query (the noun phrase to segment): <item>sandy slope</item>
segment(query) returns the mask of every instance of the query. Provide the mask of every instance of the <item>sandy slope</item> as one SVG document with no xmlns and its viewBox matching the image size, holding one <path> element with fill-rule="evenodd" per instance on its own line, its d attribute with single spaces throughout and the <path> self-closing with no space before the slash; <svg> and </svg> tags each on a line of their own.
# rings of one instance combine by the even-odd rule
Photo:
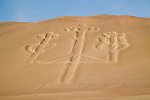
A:
<svg viewBox="0 0 150 100">
<path fill-rule="evenodd" d="M 148 100 L 150 92 L 150 22 L 150 18 L 140 18 L 129 16 L 97 15 L 99 16 L 79 17 L 64 17 L 38 22 L 29 23 L 9 22 L 1 22 L 0 25 L 0 100 L 53 100 L 57 99 L 64 100 L 68 99 L 71 100 L 96 100 L 101 98 L 105 100 L 126 100 L 136 100 L 140 97 L 140 100 Z"/>
</svg>

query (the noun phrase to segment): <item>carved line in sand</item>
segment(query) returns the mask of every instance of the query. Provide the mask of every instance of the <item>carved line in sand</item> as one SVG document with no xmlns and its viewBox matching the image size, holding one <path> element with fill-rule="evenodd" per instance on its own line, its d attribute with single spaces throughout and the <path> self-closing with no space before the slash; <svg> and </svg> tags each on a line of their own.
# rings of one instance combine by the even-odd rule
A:
<svg viewBox="0 0 150 100">
<path fill-rule="evenodd" d="M 102 50 L 107 51 L 108 55 L 108 56 L 107 62 L 111 62 L 115 63 L 118 62 L 118 56 L 119 52 L 129 47 L 129 45 L 126 38 L 126 34 L 124 33 L 110 32 L 106 32 L 108 33 L 104 33 L 97 36 L 97 40 L 98 44 L 97 42 L 96 47 L 99 51 L 100 50 L 104 49 Z"/>
<path fill-rule="evenodd" d="M 57 39 L 59 36 L 59 34 L 56 34 L 52 32 L 48 33 L 40 34 L 39 33 L 38 38 L 42 39 L 41 40 L 39 44 L 38 43 L 29 45 L 26 46 L 26 50 L 31 53 L 31 55 L 27 60 L 26 62 L 29 63 L 33 63 L 39 55 L 45 51 L 45 50 L 56 46 L 56 43 L 51 43 L 52 38 L 53 39 Z"/>
<path fill-rule="evenodd" d="M 80 62 L 82 55 L 83 50 L 85 39 L 85 35 L 88 30 L 90 32 L 99 31 L 99 28 L 91 26 L 83 25 L 79 25 L 77 26 L 73 26 L 68 28 L 64 28 L 64 31 L 71 32 L 73 32 L 75 35 L 73 39 L 74 39 L 74 42 L 72 47 L 72 51 L 68 61 L 66 65 L 64 70 L 61 75 L 61 80 L 60 80 L 61 82 L 70 83 L 71 81 L 74 77 L 77 70 L 77 68 L 79 65 L 81 61 Z"/>
</svg>

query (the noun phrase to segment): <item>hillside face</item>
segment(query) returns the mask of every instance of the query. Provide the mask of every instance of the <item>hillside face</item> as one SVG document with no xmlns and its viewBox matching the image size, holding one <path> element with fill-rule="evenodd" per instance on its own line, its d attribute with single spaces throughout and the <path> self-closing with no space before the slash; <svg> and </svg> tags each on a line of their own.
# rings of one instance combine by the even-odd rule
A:
<svg viewBox="0 0 150 100">
<path fill-rule="evenodd" d="M 73 99 L 78 97 L 78 99 L 85 98 L 108 97 L 114 97 L 135 96 L 134 99 L 138 96 L 150 94 L 150 78 L 149 80 L 150 72 L 150 18 L 140 18 L 128 16 L 121 16 L 99 15 L 100 16 L 80 17 L 62 17 L 45 21 L 30 23 L 8 22 L 0 23 L 0 98 L 3 100 L 30 100 L 34 99 L 43 100 L 44 97 L 47 100 L 49 97 L 57 99 Z"/>
</svg>

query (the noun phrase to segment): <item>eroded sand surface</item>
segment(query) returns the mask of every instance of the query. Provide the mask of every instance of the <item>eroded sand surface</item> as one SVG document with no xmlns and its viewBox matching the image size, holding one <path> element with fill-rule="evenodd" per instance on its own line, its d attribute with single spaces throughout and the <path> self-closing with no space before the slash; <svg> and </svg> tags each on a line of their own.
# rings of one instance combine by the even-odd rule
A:
<svg viewBox="0 0 150 100">
<path fill-rule="evenodd" d="M 150 18 L 140 18 L 128 16 L 121 16 L 99 15 L 100 16 L 82 17 L 62 17 L 45 21 L 32 23 L 6 22 L 0 23 L 0 100 L 64 100 L 68 99 L 71 100 L 96 100 L 101 98 L 113 100 L 113 98 L 120 98 L 117 100 L 136 100 L 141 97 L 141 100 L 148 100 L 150 92 Z"/>
</svg>

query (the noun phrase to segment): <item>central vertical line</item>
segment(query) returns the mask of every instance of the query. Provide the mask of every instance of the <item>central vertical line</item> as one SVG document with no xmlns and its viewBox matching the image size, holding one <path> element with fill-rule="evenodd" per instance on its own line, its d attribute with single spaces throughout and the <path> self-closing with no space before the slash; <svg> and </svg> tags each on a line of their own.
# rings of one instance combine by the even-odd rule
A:
<svg viewBox="0 0 150 100">
<path fill-rule="evenodd" d="M 114 34 L 113 36 L 112 34 L 111 40 L 110 53 L 111 57 L 110 55 L 110 61 L 116 63 L 118 60 L 118 49 L 117 51 L 118 47 L 118 43 L 117 45 L 118 39 L 116 34 Z"/>
<path fill-rule="evenodd" d="M 62 82 L 69 83 L 72 81 L 77 70 L 79 63 L 80 65 L 81 56 L 83 49 L 85 38 L 86 29 L 84 26 L 83 29 L 80 30 L 77 38 L 76 43 L 73 48 L 73 53 L 70 57 L 69 61 L 66 66 L 66 68 L 61 80 Z"/>
</svg>

